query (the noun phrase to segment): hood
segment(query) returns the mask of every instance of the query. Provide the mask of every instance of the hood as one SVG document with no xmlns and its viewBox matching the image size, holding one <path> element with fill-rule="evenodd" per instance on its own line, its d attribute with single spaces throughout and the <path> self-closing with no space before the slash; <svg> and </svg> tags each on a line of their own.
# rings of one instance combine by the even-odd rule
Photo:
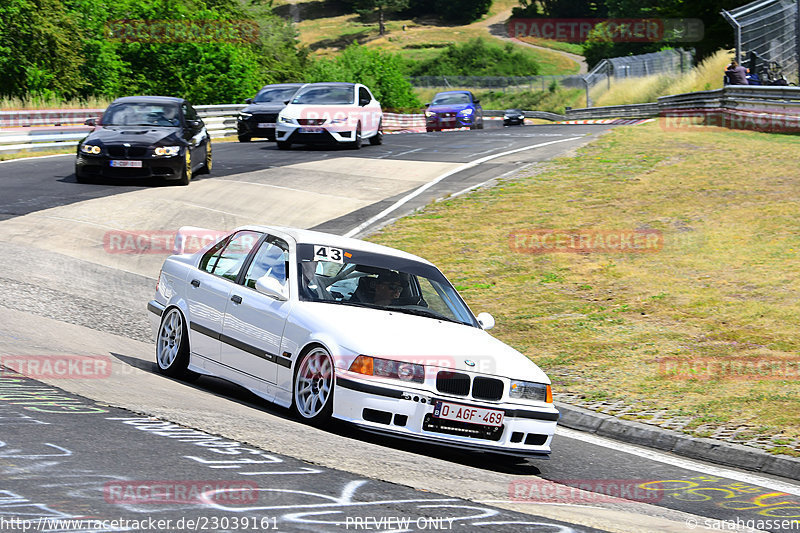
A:
<svg viewBox="0 0 800 533">
<path fill-rule="evenodd" d="M 342 305 L 312 302 L 300 302 L 293 312 L 296 319 L 306 322 L 312 331 L 323 331 L 325 336 L 332 339 L 347 352 L 423 364 L 431 366 L 543 383 L 551 383 L 546 375 L 527 357 L 493 337 L 482 329 L 450 322 L 391 311 L 386 311 Z"/>
<path fill-rule="evenodd" d="M 428 111 L 439 113 L 452 112 L 457 112 L 467 108 L 475 108 L 474 104 L 470 104 L 456 104 L 436 105 L 432 105 L 428 107 Z"/>
<path fill-rule="evenodd" d="M 187 143 L 180 137 L 181 129 L 169 127 L 131 126 L 100 126 L 88 135 L 84 142 L 95 141 L 99 141 L 105 144 L 127 143 L 139 145 L 145 144 L 148 145 L 158 144 L 173 145 L 183 145 Z"/>
<path fill-rule="evenodd" d="M 285 106 L 285 104 L 281 102 L 266 102 L 264 103 L 256 103 L 250 104 L 243 108 L 240 112 L 249 113 L 277 113 L 281 111 Z"/>
</svg>

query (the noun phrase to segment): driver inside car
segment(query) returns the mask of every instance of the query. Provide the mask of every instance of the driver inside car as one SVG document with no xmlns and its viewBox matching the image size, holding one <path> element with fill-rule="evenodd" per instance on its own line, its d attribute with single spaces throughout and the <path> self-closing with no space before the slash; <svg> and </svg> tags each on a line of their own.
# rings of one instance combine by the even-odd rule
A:
<svg viewBox="0 0 800 533">
<path fill-rule="evenodd" d="M 403 288 L 402 281 L 400 274 L 395 272 L 381 273 L 378 277 L 375 286 L 375 291 L 373 303 L 380 306 L 388 306 L 396 303 L 396 300 L 399 298 Z"/>
</svg>

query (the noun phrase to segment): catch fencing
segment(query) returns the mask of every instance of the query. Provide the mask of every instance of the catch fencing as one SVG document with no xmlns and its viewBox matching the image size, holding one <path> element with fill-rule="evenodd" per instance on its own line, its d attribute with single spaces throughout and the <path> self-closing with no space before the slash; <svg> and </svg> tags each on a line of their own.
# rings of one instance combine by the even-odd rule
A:
<svg viewBox="0 0 800 533">
<path fill-rule="evenodd" d="M 798 8 L 798 0 L 759 0 L 729 11 L 723 10 L 722 15 L 733 26 L 735 34 L 736 58 L 739 63 L 746 63 L 752 60 L 759 61 L 772 61 L 779 64 L 788 79 L 798 80 L 798 64 L 800 60 L 800 42 L 797 37 L 800 32 L 800 12 Z M 763 64 L 749 66 L 761 70 Z"/>
</svg>

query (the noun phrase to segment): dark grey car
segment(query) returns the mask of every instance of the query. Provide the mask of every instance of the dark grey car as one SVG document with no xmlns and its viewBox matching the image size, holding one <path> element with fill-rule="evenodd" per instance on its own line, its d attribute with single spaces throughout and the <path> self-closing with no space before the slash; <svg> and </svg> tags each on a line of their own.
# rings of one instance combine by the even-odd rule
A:
<svg viewBox="0 0 800 533">
<path fill-rule="evenodd" d="M 284 84 L 275 84 L 264 86 L 253 99 L 248 98 L 245 102 L 249 105 L 242 109 L 237 119 L 237 133 L 239 142 L 248 142 L 253 138 L 265 138 L 271 141 L 275 141 L 275 126 L 279 112 L 285 107 L 287 101 L 291 100 L 298 89 L 305 85 L 301 83 L 288 83 Z"/>
</svg>

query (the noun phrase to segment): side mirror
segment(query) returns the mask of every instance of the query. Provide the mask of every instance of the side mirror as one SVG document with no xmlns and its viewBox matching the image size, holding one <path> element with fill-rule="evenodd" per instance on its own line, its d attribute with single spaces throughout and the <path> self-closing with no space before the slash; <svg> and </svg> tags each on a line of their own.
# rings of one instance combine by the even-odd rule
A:
<svg viewBox="0 0 800 533">
<path fill-rule="evenodd" d="M 472 102 L 476 105 L 480 104 L 480 100 L 478 99 L 476 99 Z"/>
<path fill-rule="evenodd" d="M 187 125 L 191 128 L 196 129 L 202 126 L 202 121 L 200 120 L 187 120 Z"/>
<path fill-rule="evenodd" d="M 292 101 L 290 100 L 285 100 L 282 102 L 286 105 L 287 105 Z"/>
<path fill-rule="evenodd" d="M 252 98 L 246 98 L 245 100 L 244 98 L 244 103 L 247 104 L 251 104 L 253 100 Z"/>
<path fill-rule="evenodd" d="M 269 275 L 265 275 L 256 280 L 255 287 L 256 291 L 276 300 L 282 302 L 288 300 L 288 298 L 284 293 L 284 289 L 280 282 L 275 278 Z"/>
<path fill-rule="evenodd" d="M 371 101 L 372 100 L 365 98 L 363 98 L 359 100 L 359 106 L 363 107 L 364 106 L 368 105 Z"/>
<path fill-rule="evenodd" d="M 89 118 L 84 121 L 84 125 L 93 127 L 97 126 L 97 119 L 95 118 Z"/>
<path fill-rule="evenodd" d="M 476 316 L 480 326 L 484 330 L 488 330 L 492 329 L 495 325 L 495 320 L 492 315 L 486 312 L 482 312 Z"/>
<path fill-rule="evenodd" d="M 424 108 L 425 106 L 426 108 L 430 106 L 431 104 L 432 103 L 428 103 L 424 104 Z"/>
</svg>

